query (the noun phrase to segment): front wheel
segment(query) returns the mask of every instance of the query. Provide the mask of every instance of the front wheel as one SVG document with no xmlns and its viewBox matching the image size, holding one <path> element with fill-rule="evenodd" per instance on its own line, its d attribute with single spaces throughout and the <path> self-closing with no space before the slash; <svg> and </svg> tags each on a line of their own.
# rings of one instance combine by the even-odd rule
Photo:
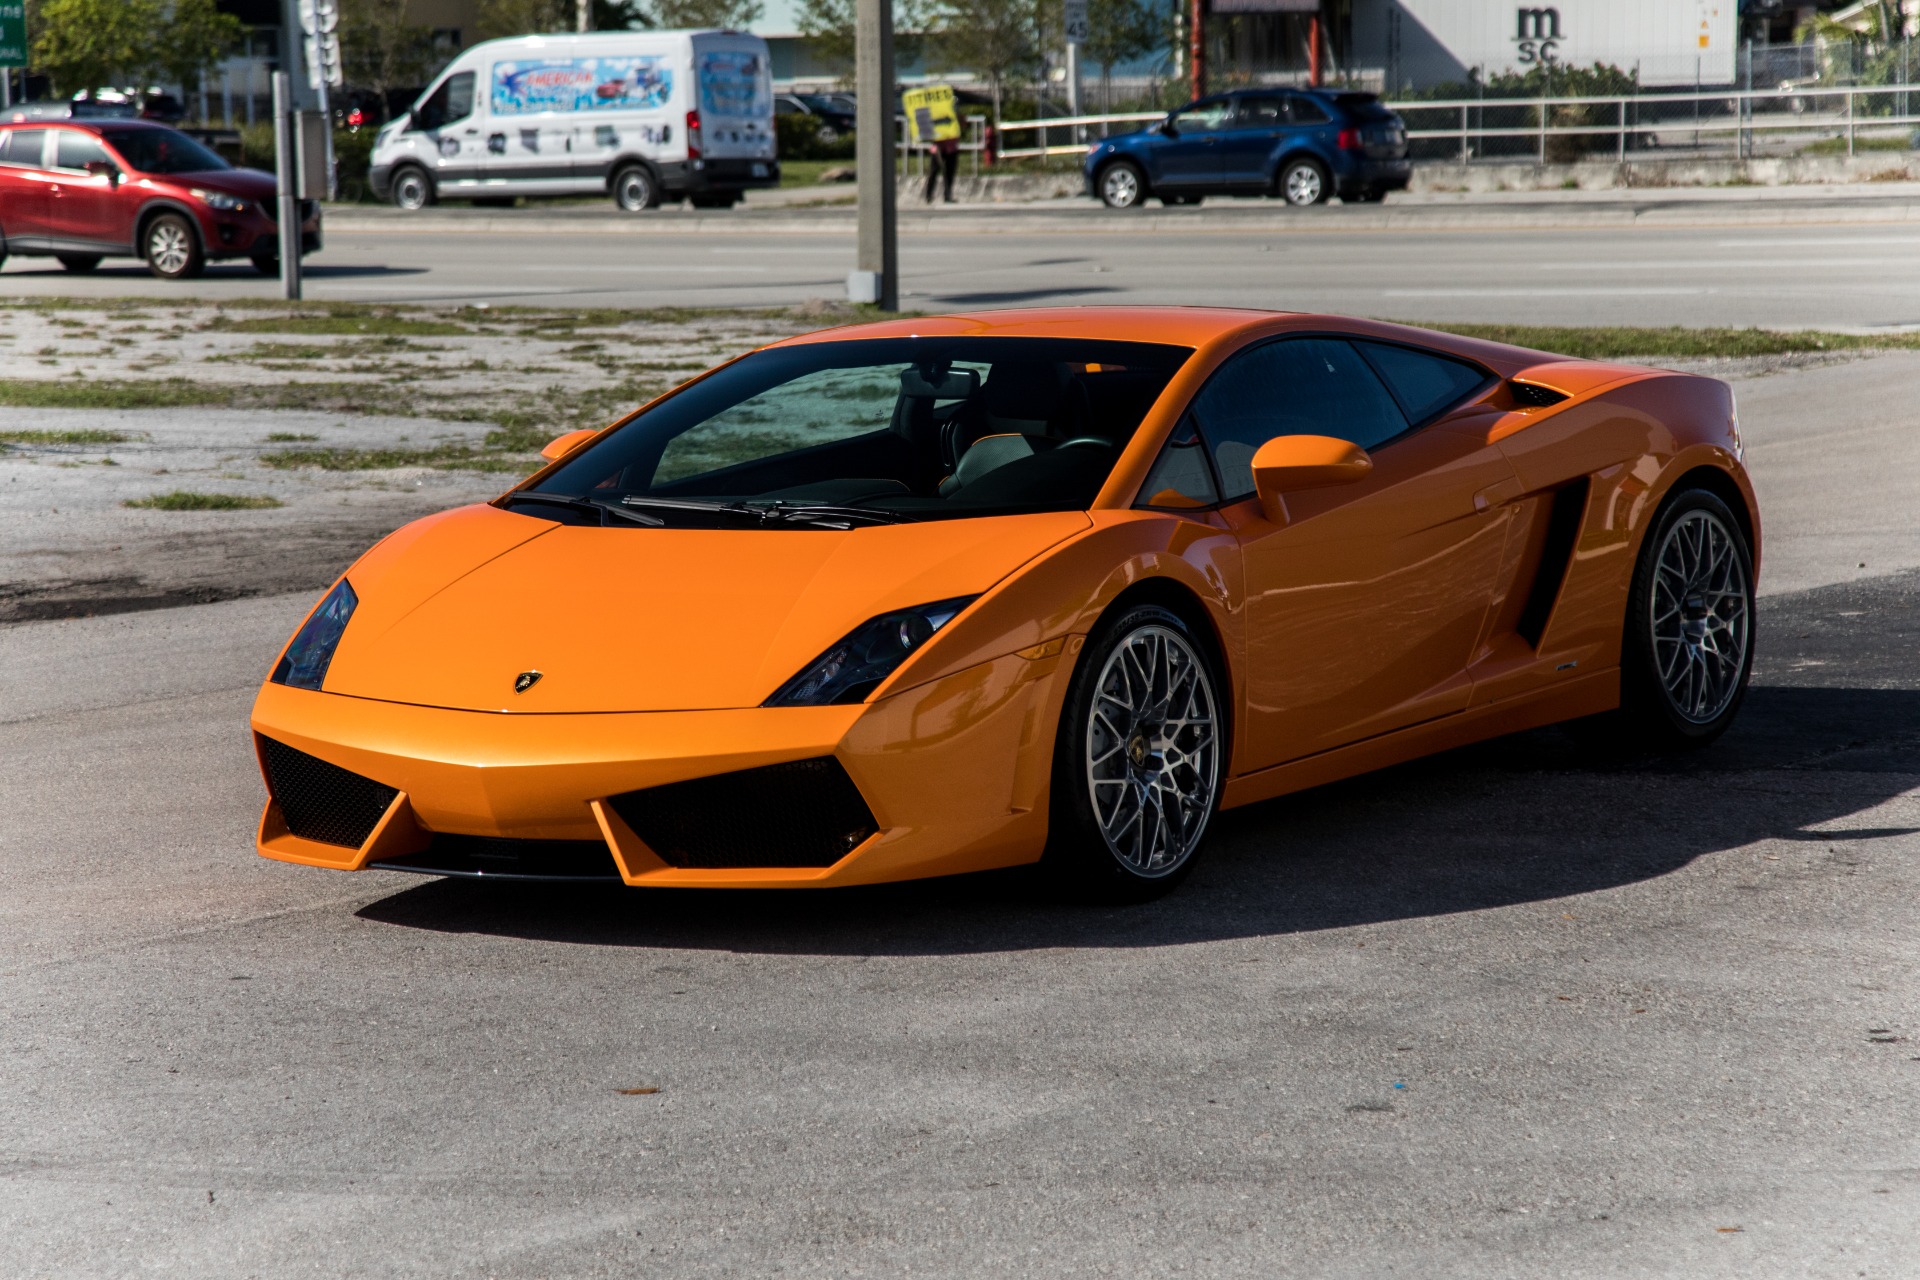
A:
<svg viewBox="0 0 1920 1280">
<path fill-rule="evenodd" d="M 1277 183 L 1281 195 L 1290 206 L 1304 207 L 1323 203 L 1328 197 L 1328 177 L 1326 171 L 1317 161 L 1303 157 L 1288 162 L 1282 170 Z"/>
<path fill-rule="evenodd" d="M 1132 607 L 1097 630 L 1079 659 L 1066 701 L 1056 745 L 1048 845 L 1041 864 L 1057 887 L 1076 898 L 1110 901 L 1143 901 L 1166 893 L 1189 873 L 1219 802 L 1224 769 L 1220 682 L 1205 643 L 1179 615 L 1157 605 Z"/>
<path fill-rule="evenodd" d="M 198 277 L 204 265 L 204 257 L 196 232 L 184 216 L 172 213 L 163 213 L 149 221 L 142 242 L 143 253 L 152 274 L 163 279 L 174 280 Z"/>
<path fill-rule="evenodd" d="M 101 255 L 58 255 L 58 260 L 65 270 L 76 273 L 87 273 L 96 269 L 102 260 Z"/>
<path fill-rule="evenodd" d="M 1110 165 L 1100 173 L 1098 181 L 1099 196 L 1107 207 L 1115 209 L 1128 209 L 1140 207 L 1145 200 L 1147 191 L 1144 175 L 1139 168 L 1129 162 L 1121 161 Z"/>
<path fill-rule="evenodd" d="M 280 261 L 277 256 L 262 255 L 252 257 L 250 260 L 256 272 L 264 276 L 277 277 L 280 273 Z"/>
<path fill-rule="evenodd" d="M 612 181 L 612 193 L 616 205 L 624 211 L 635 213 L 656 208 L 660 202 L 659 192 L 651 171 L 640 165 L 633 165 L 621 170 Z"/>
<path fill-rule="evenodd" d="M 435 191 L 431 180 L 425 172 L 413 166 L 408 166 L 395 173 L 392 181 L 391 198 L 394 205 L 405 211 L 418 211 L 435 202 Z"/>
</svg>

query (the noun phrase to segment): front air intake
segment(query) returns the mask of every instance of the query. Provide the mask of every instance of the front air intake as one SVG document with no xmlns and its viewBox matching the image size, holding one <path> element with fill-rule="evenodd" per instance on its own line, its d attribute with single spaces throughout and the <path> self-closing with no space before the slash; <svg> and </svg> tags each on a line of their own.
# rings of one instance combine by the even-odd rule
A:
<svg viewBox="0 0 1920 1280">
<path fill-rule="evenodd" d="M 674 867 L 710 869 L 745 867 L 827 867 L 839 860 L 878 830 L 872 812 L 837 759 L 828 756 L 750 769 L 616 795 L 607 802 L 656 855 Z"/>
<path fill-rule="evenodd" d="M 510 881 L 542 881 L 568 883 L 607 881 L 619 882 L 621 878 L 608 846 L 600 840 L 532 839 L 471 836 L 443 833 L 434 835 L 427 849 L 370 863 L 371 868 L 434 875 Z"/>
<path fill-rule="evenodd" d="M 1529 407 L 1548 407 L 1561 403 L 1569 398 L 1568 394 L 1537 384 L 1510 380 L 1509 384 L 1514 400 L 1520 404 Z"/>
<path fill-rule="evenodd" d="M 264 736 L 259 738 L 270 793 L 279 806 L 288 830 L 299 838 L 350 848 L 362 847 L 398 794 L 397 790 Z"/>
</svg>

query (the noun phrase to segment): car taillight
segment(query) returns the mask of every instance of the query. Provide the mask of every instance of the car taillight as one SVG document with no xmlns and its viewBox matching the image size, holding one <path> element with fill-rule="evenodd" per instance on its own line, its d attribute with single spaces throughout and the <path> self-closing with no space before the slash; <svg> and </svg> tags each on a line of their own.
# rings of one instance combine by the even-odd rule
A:
<svg viewBox="0 0 1920 1280">
<path fill-rule="evenodd" d="M 1342 150 L 1358 150 L 1362 147 L 1360 131 L 1354 129 L 1341 129 L 1337 137 L 1337 147 Z"/>
<path fill-rule="evenodd" d="M 702 153 L 702 140 L 700 116 L 697 110 L 691 110 L 686 113 L 686 129 L 687 151 L 689 159 L 699 158 Z"/>
</svg>

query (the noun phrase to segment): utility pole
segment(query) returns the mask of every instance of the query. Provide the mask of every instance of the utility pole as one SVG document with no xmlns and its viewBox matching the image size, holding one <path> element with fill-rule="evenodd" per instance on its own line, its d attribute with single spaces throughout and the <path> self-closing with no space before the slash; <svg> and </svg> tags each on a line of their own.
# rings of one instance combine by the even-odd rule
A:
<svg viewBox="0 0 1920 1280">
<path fill-rule="evenodd" d="M 876 304 L 885 311 L 899 310 L 894 127 L 895 84 L 891 0 L 856 0 L 856 161 L 858 196 L 856 269 L 848 276 L 848 295 L 851 302 Z"/>
<path fill-rule="evenodd" d="M 281 275 L 284 298 L 297 301 L 302 295 L 301 267 L 300 170 L 299 153 L 300 137 L 288 73 L 276 70 L 272 75 L 272 84 L 276 153 L 277 204 Z"/>
<path fill-rule="evenodd" d="M 1206 59 L 1204 19 L 1206 0 L 1190 0 L 1188 24 L 1189 48 L 1189 66 L 1191 81 L 1191 97 L 1196 100 L 1206 95 Z"/>
<path fill-rule="evenodd" d="M 592 28 L 591 17 L 591 0 L 576 0 L 576 30 L 581 33 L 589 32 Z"/>
</svg>

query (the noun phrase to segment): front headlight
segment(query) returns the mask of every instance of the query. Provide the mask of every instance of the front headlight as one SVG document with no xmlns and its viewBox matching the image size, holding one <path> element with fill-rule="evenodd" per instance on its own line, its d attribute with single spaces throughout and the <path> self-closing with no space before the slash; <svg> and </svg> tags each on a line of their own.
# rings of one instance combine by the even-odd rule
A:
<svg viewBox="0 0 1920 1280">
<path fill-rule="evenodd" d="M 226 193 L 199 189 L 190 189 L 190 194 L 202 201 L 214 210 L 226 212 L 242 212 L 248 208 L 249 203 L 246 199 Z"/>
<path fill-rule="evenodd" d="M 357 597 L 347 580 L 342 579 L 328 594 L 296 633 L 270 677 L 272 682 L 296 688 L 320 691 L 332 657 L 357 604 Z"/>
<path fill-rule="evenodd" d="M 932 635 L 978 597 L 969 595 L 874 617 L 828 649 L 765 702 L 765 706 L 816 706 L 860 702 Z"/>
</svg>

